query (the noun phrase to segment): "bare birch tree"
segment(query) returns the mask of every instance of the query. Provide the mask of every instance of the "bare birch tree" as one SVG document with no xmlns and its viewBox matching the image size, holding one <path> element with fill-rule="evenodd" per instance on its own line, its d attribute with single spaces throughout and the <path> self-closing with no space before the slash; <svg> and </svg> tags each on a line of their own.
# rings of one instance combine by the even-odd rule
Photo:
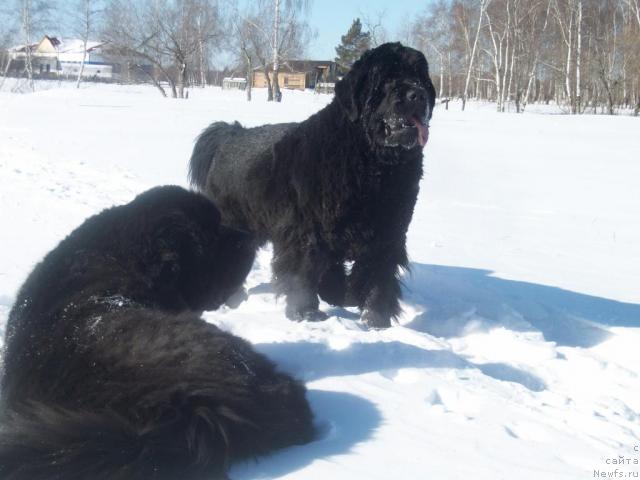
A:
<svg viewBox="0 0 640 480">
<path fill-rule="evenodd" d="M 14 21 L 9 14 L 9 12 L 0 11 L 0 72 L 2 72 L 2 77 L 0 80 L 0 90 L 2 89 L 7 75 L 12 63 L 12 61 L 9 49 L 15 40 L 18 30 Z"/>
<path fill-rule="evenodd" d="M 236 56 L 239 57 L 239 62 L 244 63 L 245 69 L 245 78 L 246 80 L 245 89 L 247 101 L 252 101 L 253 73 L 253 69 L 255 53 L 252 42 L 252 35 L 255 28 L 252 21 L 239 14 L 237 10 L 233 16 L 232 23 L 231 48 Z"/>
<path fill-rule="evenodd" d="M 374 48 L 388 41 L 389 35 L 384 25 L 384 18 L 386 15 L 386 11 L 382 10 L 375 13 L 360 13 L 359 17 L 362 21 L 363 29 L 368 32 L 369 32 L 371 44 L 371 48 Z"/>
<path fill-rule="evenodd" d="M 640 0 L 491 0 L 483 4 L 480 0 L 440 0 L 432 3 L 405 28 L 403 35 L 410 44 L 424 51 L 436 73 L 433 77 L 438 92 L 466 99 L 473 97 L 495 101 L 500 112 L 514 103 L 516 111 L 523 111 L 529 103 L 537 101 L 554 102 L 576 115 L 588 108 L 594 112 L 597 106 L 609 113 L 622 109 L 640 112 Z M 447 32 L 447 42 L 441 43 L 435 33 L 441 29 Z"/>
<path fill-rule="evenodd" d="M 551 0 L 543 0 L 545 1 L 535 3 L 533 8 L 530 9 L 527 19 L 526 33 L 524 40 L 529 47 L 530 51 L 529 56 L 530 62 L 528 71 L 527 84 L 526 90 L 523 97 L 521 111 L 525 110 L 530 98 L 535 81 L 537 68 L 538 69 L 541 52 L 540 44 L 543 40 L 548 27 L 551 4 Z"/>
<path fill-rule="evenodd" d="M 273 27 L 271 37 L 273 78 L 271 83 L 272 89 L 272 99 L 277 102 L 281 101 L 282 96 L 279 83 L 279 72 L 282 58 L 287 58 L 288 50 L 300 47 L 299 41 L 301 33 L 308 33 L 308 26 L 304 23 L 300 21 L 299 16 L 301 12 L 309 7 L 309 0 L 273 0 Z M 300 29 L 303 24 L 307 29 Z"/>
<path fill-rule="evenodd" d="M 430 61 L 432 77 L 440 97 L 461 98 L 463 109 L 470 98 L 495 101 L 500 112 L 515 108 L 519 113 L 533 102 L 554 102 L 569 113 L 640 113 L 640 0 L 432 0 L 423 11 L 411 16 L 400 34 L 405 41 L 424 52 Z M 107 40 L 115 63 L 124 63 L 128 73 L 134 68 L 151 81 L 163 95 L 186 98 L 188 86 L 206 85 L 212 54 L 225 43 L 247 76 L 247 96 L 251 96 L 251 83 L 255 69 L 265 75 L 269 100 L 280 97 L 279 73 L 291 59 L 301 58 L 313 34 L 303 15 L 310 4 L 304 0 L 257 0 L 250 2 L 233 0 L 74 0 L 76 15 L 90 21 L 76 21 L 77 35 L 86 41 L 96 32 L 87 6 L 105 2 L 101 34 L 95 34 L 101 40 Z M 35 88 L 32 46 L 42 34 L 58 33 L 43 28 L 54 9 L 54 0 L 11 0 L 2 10 L 12 13 L 12 22 L 0 21 L 0 35 L 14 24 L 17 32 L 10 41 L 22 44 L 18 58 L 9 71 L 8 52 L 0 55 L 0 73 L 12 72 L 19 63 L 31 89 Z M 362 15 L 373 38 L 373 46 L 387 39 L 383 13 L 371 16 Z M 219 1 L 226 5 L 236 2 L 234 21 L 227 22 Z M 82 71 L 76 80 L 77 85 L 83 78 Z"/>
<path fill-rule="evenodd" d="M 278 75 L 282 64 L 289 60 L 301 57 L 313 34 L 308 24 L 300 18 L 308 3 L 300 0 L 287 0 L 281 1 L 276 5 L 275 0 L 261 0 L 250 5 L 238 14 L 250 27 L 248 34 L 250 48 L 254 58 L 257 62 L 256 67 L 260 67 L 263 71 L 268 89 L 267 101 L 278 100 L 280 89 L 278 82 Z"/>
<path fill-rule="evenodd" d="M 474 62 L 476 55 L 476 51 L 480 34 L 485 9 L 487 5 L 492 0 L 479 0 L 479 4 L 478 21 L 472 47 L 470 53 L 464 90 L 462 96 L 462 110 L 464 111 L 466 104 L 468 94 L 469 84 L 471 77 Z"/>
<path fill-rule="evenodd" d="M 437 60 L 438 75 L 435 79 L 437 84 L 438 98 L 444 97 L 445 79 L 447 69 L 449 69 L 449 78 L 451 77 L 449 60 L 451 56 L 451 30 L 448 22 L 449 6 L 446 0 L 439 0 L 428 5 L 424 13 L 417 18 L 412 25 L 409 26 L 408 38 L 408 42 L 416 48 L 420 50 L 429 58 L 433 58 L 433 54 Z M 432 67 L 434 62 L 431 62 Z"/>
<path fill-rule="evenodd" d="M 265 82 L 267 86 L 267 101 L 273 101 L 273 90 L 271 84 L 271 80 L 269 58 L 273 53 L 271 43 L 271 15 L 272 11 L 268 2 L 263 1 L 247 5 L 244 10 L 240 11 L 236 9 L 234 15 L 236 19 L 234 35 L 238 36 L 235 42 L 231 42 L 239 51 L 240 56 L 243 57 L 244 62 L 251 62 L 251 65 L 261 69 L 265 78 Z M 253 70 L 246 75 L 253 76 Z"/>
<path fill-rule="evenodd" d="M 501 3 L 499 4 L 494 2 L 494 6 L 497 6 L 496 12 L 485 9 L 484 14 L 487 20 L 488 33 L 492 48 L 491 51 L 485 48 L 484 51 L 492 59 L 494 71 L 494 80 L 496 91 L 497 110 L 500 112 L 504 110 L 503 106 L 504 102 L 504 78 L 507 70 L 505 65 L 508 60 L 509 46 L 508 41 L 509 19 L 509 2 L 507 0 L 506 5 Z M 498 14 L 504 17 L 499 20 Z M 502 7 L 506 7 L 503 11 Z"/>
<path fill-rule="evenodd" d="M 24 74 L 26 75 L 30 90 L 35 91 L 35 84 L 33 80 L 34 73 L 33 68 L 33 53 L 32 48 L 39 36 L 43 34 L 50 25 L 55 22 L 54 15 L 57 5 L 55 0 L 16 0 L 16 8 L 18 14 L 20 29 L 20 39 L 25 47 Z"/>
<path fill-rule="evenodd" d="M 134 59 L 141 59 L 152 64 L 158 72 L 159 78 L 147 72 L 144 68 L 140 68 L 152 81 L 162 94 L 167 95 L 158 78 L 168 82 L 172 98 L 185 98 L 189 80 L 189 69 L 197 64 L 198 53 L 203 54 L 203 44 L 212 45 L 221 39 L 222 35 L 221 23 L 217 13 L 217 5 L 214 0 L 146 0 L 135 3 L 126 3 L 120 0 L 111 0 L 105 12 L 106 18 L 104 32 L 105 39 L 109 41 L 111 48 L 116 52 Z M 203 15 L 209 19 L 208 23 L 195 24 Z"/>
<path fill-rule="evenodd" d="M 32 91 L 35 91 L 35 85 L 33 79 L 32 47 L 34 26 L 33 9 L 33 4 L 32 0 L 20 0 L 20 6 L 21 28 L 22 38 L 25 45 L 25 72 L 27 76 L 29 87 Z"/>
<path fill-rule="evenodd" d="M 631 8 L 637 22 L 639 29 L 640 27 L 640 0 L 625 0 L 625 3 Z"/>
<path fill-rule="evenodd" d="M 82 41 L 82 46 L 83 54 L 76 82 L 76 88 L 79 88 L 84 71 L 87 54 L 87 49 L 90 36 L 94 34 L 96 30 L 98 18 L 100 11 L 100 0 L 78 0 L 73 6 L 73 10 L 70 15 L 74 20 L 74 32 Z"/>
</svg>

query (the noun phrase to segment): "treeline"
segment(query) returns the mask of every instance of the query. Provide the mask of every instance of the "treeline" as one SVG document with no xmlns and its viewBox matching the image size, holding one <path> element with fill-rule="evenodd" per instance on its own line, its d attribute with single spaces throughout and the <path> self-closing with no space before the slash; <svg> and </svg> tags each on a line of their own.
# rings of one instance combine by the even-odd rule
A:
<svg viewBox="0 0 640 480">
<path fill-rule="evenodd" d="M 461 98 L 463 107 L 469 98 L 496 102 L 498 111 L 510 109 L 522 111 L 532 102 L 555 102 L 570 113 L 616 113 L 623 110 L 640 114 L 640 0 L 435 0 L 427 3 L 396 35 L 390 35 L 384 24 L 384 14 L 355 21 L 338 46 L 336 59 L 342 70 L 364 48 L 397 38 L 423 51 L 429 60 L 433 77 L 440 99 Z M 63 35 L 108 42 L 107 52 L 121 68 L 120 77 L 123 81 L 147 78 L 166 96 L 185 97 L 187 87 L 210 85 L 216 66 L 212 64 L 215 54 L 224 53 L 233 65 L 230 73 L 247 78 L 247 94 L 250 99 L 252 72 L 257 69 L 264 73 L 269 90 L 269 99 L 279 100 L 278 70 L 289 60 L 303 57 L 315 34 L 305 19 L 310 0 L 100 0 L 71 0 L 61 3 L 54 0 L 10 0 L 0 12 L 0 68 L 6 72 L 9 45 L 36 43 L 43 34 L 59 34 L 60 18 L 65 18 Z"/>
<path fill-rule="evenodd" d="M 137 81 L 142 78 L 152 82 L 165 97 L 184 98 L 188 87 L 201 86 L 211 83 L 215 68 L 212 61 L 216 54 L 225 54 L 241 73 L 250 79 L 252 68 L 260 68 L 269 76 L 270 98 L 280 98 L 277 81 L 280 65 L 288 59 L 300 58 L 313 34 L 303 15 L 309 3 L 303 0 L 253 0 L 249 2 L 240 2 L 216 0 L 70 0 L 66 3 L 54 0 L 10 0 L 10 4 L 0 11 L 0 66 L 6 75 L 9 59 L 7 48 L 13 45 L 29 45 L 39 41 L 44 34 L 70 36 L 85 40 L 99 40 L 107 43 L 102 52 L 107 59 L 118 65 L 120 78 L 124 81 Z M 29 54 L 25 58 L 24 75 L 32 82 L 31 58 Z M 64 31 L 60 32 L 60 23 L 64 23 Z"/>
<path fill-rule="evenodd" d="M 405 28 L 404 37 L 406 41 L 423 51 L 429 59 L 437 91 L 441 98 L 461 98 L 463 106 L 469 98 L 495 101 L 500 112 L 512 106 L 516 111 L 522 111 L 532 102 L 555 102 L 573 114 L 597 112 L 613 114 L 620 110 L 632 110 L 637 116 L 640 111 L 640 0 L 437 0 L 427 6 L 423 12 Z"/>
</svg>

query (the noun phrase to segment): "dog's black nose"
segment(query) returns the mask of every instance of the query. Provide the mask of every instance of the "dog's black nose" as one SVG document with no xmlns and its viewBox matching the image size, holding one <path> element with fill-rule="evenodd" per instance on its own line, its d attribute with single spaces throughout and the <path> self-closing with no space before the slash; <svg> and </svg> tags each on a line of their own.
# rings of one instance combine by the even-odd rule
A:
<svg viewBox="0 0 640 480">
<path fill-rule="evenodd" d="M 417 87 L 413 87 L 408 90 L 406 94 L 406 100 L 412 103 L 425 102 L 427 94 L 425 90 Z"/>
</svg>

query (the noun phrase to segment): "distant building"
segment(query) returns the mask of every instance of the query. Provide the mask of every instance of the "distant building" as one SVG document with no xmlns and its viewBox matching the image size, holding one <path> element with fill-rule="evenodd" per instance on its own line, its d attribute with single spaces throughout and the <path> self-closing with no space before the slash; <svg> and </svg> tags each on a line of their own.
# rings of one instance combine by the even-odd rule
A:
<svg viewBox="0 0 640 480">
<path fill-rule="evenodd" d="M 327 84 L 332 85 L 336 78 L 336 63 L 332 61 L 290 60 L 280 65 L 278 78 L 280 87 L 287 89 L 295 89 L 304 90 L 308 88 L 315 89 L 317 86 Z M 253 86 L 259 88 L 268 86 L 264 75 L 264 68 L 260 67 L 253 70 Z M 270 73 L 274 70 L 271 64 L 268 68 Z"/>
<path fill-rule="evenodd" d="M 56 37 L 44 36 L 40 42 L 35 44 L 18 46 L 9 50 L 12 63 L 10 70 L 23 70 L 27 55 L 30 51 L 34 75 L 49 76 L 77 76 L 80 70 L 84 53 L 84 42 L 79 39 L 69 39 L 61 40 Z M 84 64 L 83 77 L 107 79 L 113 78 L 113 65 L 105 61 L 101 51 L 105 42 L 87 41 L 86 54 Z"/>
<path fill-rule="evenodd" d="M 246 79 L 244 78 L 224 77 L 222 83 L 222 89 L 237 89 L 244 90 L 246 87 Z"/>
</svg>

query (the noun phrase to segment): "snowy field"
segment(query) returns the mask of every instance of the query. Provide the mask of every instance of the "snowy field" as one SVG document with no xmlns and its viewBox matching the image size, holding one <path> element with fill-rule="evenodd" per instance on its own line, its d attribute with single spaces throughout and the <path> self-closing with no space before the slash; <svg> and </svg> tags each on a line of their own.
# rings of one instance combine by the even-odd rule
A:
<svg viewBox="0 0 640 480">
<path fill-rule="evenodd" d="M 321 434 L 318 441 L 232 468 L 231 479 L 475 479 L 575 479 L 640 477 L 640 166 L 640 118 L 561 115 L 549 108 L 534 107 L 526 114 L 497 114 L 493 106 L 471 104 L 464 114 L 455 103 L 448 110 L 437 108 L 425 154 L 425 173 L 408 240 L 412 272 L 404 278 L 404 313 L 399 324 L 386 331 L 364 331 L 354 312 L 322 305 L 332 316 L 323 323 L 292 323 L 284 318 L 284 303 L 276 300 L 270 287 L 269 250 L 261 251 L 248 281 L 251 297 L 237 309 L 206 313 L 206 319 L 247 339 L 287 371 L 305 380 Z M 302 120 L 331 100 L 325 95 L 285 91 L 282 104 L 267 104 L 258 90 L 252 103 L 244 101 L 242 92 L 223 92 L 218 89 L 191 90 L 189 100 L 165 100 L 151 87 L 84 85 L 80 91 L 53 83 L 34 94 L 16 94 L 6 84 L 0 96 L 0 334 L 17 289 L 37 261 L 84 218 L 110 205 L 126 202 L 148 187 L 166 183 L 186 185 L 187 162 L 196 134 L 213 120 L 238 120 L 246 125 Z"/>
</svg>

